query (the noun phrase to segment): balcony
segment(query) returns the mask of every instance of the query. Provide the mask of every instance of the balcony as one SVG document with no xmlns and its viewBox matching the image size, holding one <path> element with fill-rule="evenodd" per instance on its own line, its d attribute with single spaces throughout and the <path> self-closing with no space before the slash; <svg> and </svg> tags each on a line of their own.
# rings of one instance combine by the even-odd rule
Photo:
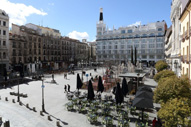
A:
<svg viewBox="0 0 191 127">
<path fill-rule="evenodd" d="M 181 56 L 181 60 L 183 63 L 187 62 L 185 63 L 189 63 L 189 56 L 187 55 L 183 55 Z"/>
</svg>

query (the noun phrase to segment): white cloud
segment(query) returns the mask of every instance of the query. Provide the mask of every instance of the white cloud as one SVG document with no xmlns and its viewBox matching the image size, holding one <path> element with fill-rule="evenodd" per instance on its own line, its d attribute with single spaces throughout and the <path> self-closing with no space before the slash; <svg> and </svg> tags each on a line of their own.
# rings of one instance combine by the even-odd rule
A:
<svg viewBox="0 0 191 127">
<path fill-rule="evenodd" d="M 48 5 L 54 6 L 54 3 L 48 3 Z"/>
<path fill-rule="evenodd" d="M 71 32 L 67 35 L 71 38 L 77 39 L 81 41 L 83 39 L 87 39 L 88 41 L 89 37 L 89 36 L 87 32 L 81 32 L 73 31 Z"/>
<path fill-rule="evenodd" d="M 24 4 L 20 3 L 13 3 L 7 0 L 0 0 L 0 9 L 4 10 L 9 16 L 10 21 L 10 25 L 12 23 L 16 24 L 21 25 L 25 24 L 27 20 L 26 17 L 27 17 L 33 14 L 41 15 L 45 16 L 43 15 L 47 15 L 47 13 L 42 10 L 43 9 L 39 10 L 30 5 L 28 6 Z"/>
<path fill-rule="evenodd" d="M 133 26 L 137 26 L 141 25 L 141 21 L 138 21 L 134 23 L 128 26 L 131 26 L 129 27 Z"/>
</svg>

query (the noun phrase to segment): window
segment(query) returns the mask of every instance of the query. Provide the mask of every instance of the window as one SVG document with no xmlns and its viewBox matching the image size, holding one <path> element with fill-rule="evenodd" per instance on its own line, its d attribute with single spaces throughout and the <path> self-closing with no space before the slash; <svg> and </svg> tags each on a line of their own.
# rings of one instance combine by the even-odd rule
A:
<svg viewBox="0 0 191 127">
<path fill-rule="evenodd" d="M 142 43 L 146 43 L 148 41 L 146 39 L 142 39 L 141 41 Z"/>
<path fill-rule="evenodd" d="M 127 48 L 131 48 L 131 45 L 127 45 Z"/>
<path fill-rule="evenodd" d="M 141 53 L 146 53 L 146 50 L 141 50 Z"/>
<path fill-rule="evenodd" d="M 162 31 L 162 28 L 158 28 L 158 31 Z"/>
<path fill-rule="evenodd" d="M 6 46 L 6 41 L 3 41 L 3 46 Z"/>
<path fill-rule="evenodd" d="M 156 47 L 158 48 L 162 48 L 163 47 L 163 43 L 157 43 Z"/>
<path fill-rule="evenodd" d="M 125 32 L 125 30 L 121 30 L 121 34 L 124 34 Z"/>
<path fill-rule="evenodd" d="M 0 26 L 1 24 L 1 19 L 0 21 Z"/>
<path fill-rule="evenodd" d="M 3 31 L 3 35 L 6 35 L 6 31 L 4 29 Z"/>
<path fill-rule="evenodd" d="M 129 44 L 133 43 L 132 42 L 131 38 L 130 40 L 129 38 L 127 42 L 129 43 L 127 44 Z"/>
<path fill-rule="evenodd" d="M 142 44 L 141 47 L 142 48 L 146 48 L 146 44 Z"/>
<path fill-rule="evenodd" d="M 142 55 L 142 59 L 146 59 L 148 57 L 146 55 Z"/>
<path fill-rule="evenodd" d="M 163 42 L 163 38 L 158 38 L 157 37 L 156 42 Z"/>
<path fill-rule="evenodd" d="M 149 44 L 149 48 L 155 48 L 155 44 Z"/>
<path fill-rule="evenodd" d="M 124 45 L 121 45 L 121 49 L 124 49 Z"/>
<path fill-rule="evenodd" d="M 128 30 L 128 33 L 132 33 L 132 30 Z"/>
<path fill-rule="evenodd" d="M 115 49 L 119 48 L 117 47 L 119 46 L 115 45 Z"/>
<path fill-rule="evenodd" d="M 150 55 L 149 57 L 150 59 L 154 59 L 154 55 Z"/>
<path fill-rule="evenodd" d="M 162 56 L 161 55 L 157 55 L 157 59 L 162 59 Z"/>
<path fill-rule="evenodd" d="M 155 53 L 155 49 L 149 49 L 149 52 L 150 54 Z"/>
<path fill-rule="evenodd" d="M 6 59 L 6 53 L 4 51 L 3 55 L 3 59 Z"/>
<path fill-rule="evenodd" d="M 143 34 L 142 37 L 147 37 L 147 34 Z"/>
<path fill-rule="evenodd" d="M 158 33 L 158 36 L 162 36 L 164 34 L 162 33 Z"/>
<path fill-rule="evenodd" d="M 6 22 L 4 20 L 3 22 L 3 26 L 6 26 Z"/>
<path fill-rule="evenodd" d="M 159 53 L 163 53 L 163 50 L 161 49 L 157 49 L 156 52 Z"/>
<path fill-rule="evenodd" d="M 0 36 L 1 34 L 1 29 L 0 31 Z"/>
<path fill-rule="evenodd" d="M 139 48 L 139 44 L 135 44 L 134 47 Z"/>
<path fill-rule="evenodd" d="M 140 35 L 136 34 L 135 37 L 140 37 Z"/>
<path fill-rule="evenodd" d="M 156 34 L 152 33 L 148 36 L 152 37 L 155 36 L 155 35 Z"/>
<path fill-rule="evenodd" d="M 149 43 L 151 43 L 155 42 L 155 39 L 154 38 L 150 38 L 149 40 L 148 38 Z"/>
<path fill-rule="evenodd" d="M 134 43 L 139 43 L 139 39 L 134 39 Z"/>
</svg>

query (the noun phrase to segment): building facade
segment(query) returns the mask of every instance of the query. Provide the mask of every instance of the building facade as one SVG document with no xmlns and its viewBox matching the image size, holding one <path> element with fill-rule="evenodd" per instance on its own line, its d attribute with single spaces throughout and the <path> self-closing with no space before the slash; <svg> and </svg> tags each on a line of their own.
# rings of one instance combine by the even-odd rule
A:
<svg viewBox="0 0 191 127">
<path fill-rule="evenodd" d="M 170 17 L 172 24 L 172 46 L 171 53 L 172 71 L 174 71 L 175 72 L 177 76 L 181 76 L 181 60 L 180 56 L 181 52 L 181 41 L 179 36 L 180 32 L 180 22 L 179 18 L 181 13 L 181 1 L 179 0 L 172 0 L 171 9 L 171 13 Z"/>
<path fill-rule="evenodd" d="M 88 51 L 88 44 L 86 43 L 81 42 L 78 40 L 67 37 L 62 37 L 59 31 L 60 30 L 57 30 L 32 24 L 28 24 L 27 26 L 20 26 L 13 24 L 12 25 L 12 30 L 10 34 L 10 63 L 11 63 L 13 67 L 19 66 L 21 62 L 22 64 L 23 62 L 25 72 L 35 73 L 42 70 L 49 70 L 68 69 L 69 65 L 71 64 L 75 64 L 75 65 L 82 60 L 87 61 Z"/>
<path fill-rule="evenodd" d="M 190 27 L 191 17 L 191 13 L 190 15 L 191 11 L 190 12 L 191 8 L 191 1 L 189 0 L 185 6 L 186 7 L 182 6 L 182 12 L 180 17 L 181 27 L 181 33 L 180 31 L 181 39 L 181 65 L 182 69 L 181 74 L 183 75 L 187 75 L 191 80 L 190 72 L 191 74 L 190 63 L 190 59 L 191 61 L 190 54 L 190 45 L 191 37 L 190 39 L 191 31 Z"/>
<path fill-rule="evenodd" d="M 170 26 L 167 31 L 165 35 L 165 58 L 166 62 L 168 65 L 170 70 L 172 70 L 172 61 L 171 57 L 172 47 L 172 26 Z"/>
<path fill-rule="evenodd" d="M 9 67 L 9 18 L 8 14 L 4 11 L 0 9 L 0 75 L 3 75 L 3 71 L 5 67 L 8 71 Z"/>
<path fill-rule="evenodd" d="M 131 47 L 135 48 L 136 46 L 137 52 L 137 59 L 146 64 L 152 64 L 158 61 L 159 60 L 164 60 L 164 44 L 165 33 L 167 29 L 167 26 L 164 20 L 160 22 L 158 21 L 154 23 L 150 23 L 146 25 L 132 26 L 124 27 L 120 27 L 117 29 L 113 28 L 113 30 L 109 30 L 106 26 L 106 25 L 103 20 L 103 10 L 101 7 L 100 12 L 100 19 L 98 23 L 97 24 L 97 33 L 96 37 L 97 49 L 97 61 L 100 62 L 109 62 L 118 63 L 118 64 L 123 62 L 124 63 L 131 59 Z"/>
</svg>

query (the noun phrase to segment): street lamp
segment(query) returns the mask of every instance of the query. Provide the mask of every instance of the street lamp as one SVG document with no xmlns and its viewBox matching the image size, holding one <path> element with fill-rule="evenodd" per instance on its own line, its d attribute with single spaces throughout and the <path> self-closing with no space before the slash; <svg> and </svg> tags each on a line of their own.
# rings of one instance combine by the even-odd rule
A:
<svg viewBox="0 0 191 127">
<path fill-rule="evenodd" d="M 41 85 L 42 89 L 42 111 L 45 112 L 47 111 L 45 111 L 44 98 L 44 86 L 45 88 L 44 84 L 43 80 L 44 82 L 44 77 L 43 74 L 41 80 L 42 78 L 42 87 Z"/>
<path fill-rule="evenodd" d="M 19 87 L 19 80 L 20 74 L 19 73 L 17 74 L 18 80 L 18 91 L 17 102 L 20 102 L 20 98 Z"/>
</svg>

